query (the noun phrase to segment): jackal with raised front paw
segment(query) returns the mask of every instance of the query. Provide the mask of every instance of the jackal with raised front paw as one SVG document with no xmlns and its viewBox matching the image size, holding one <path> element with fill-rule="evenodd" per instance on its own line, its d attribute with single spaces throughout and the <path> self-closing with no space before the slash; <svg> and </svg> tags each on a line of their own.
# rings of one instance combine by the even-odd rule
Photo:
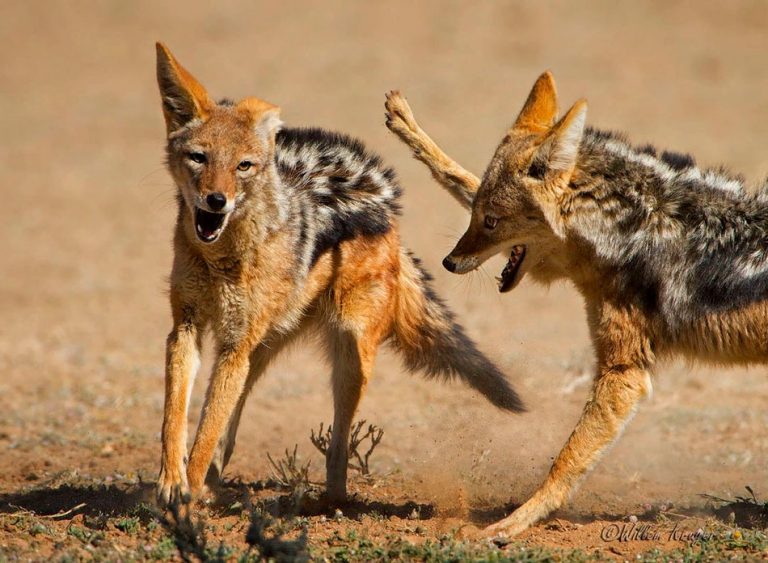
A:
<svg viewBox="0 0 768 563">
<path fill-rule="evenodd" d="M 540 76 L 515 122 L 503 138 L 481 181 L 446 155 L 417 124 L 405 99 L 394 91 L 387 98 L 387 124 L 431 170 L 435 179 L 472 213 L 468 229 L 442 264 L 451 272 L 466 274 L 497 253 L 508 259 L 499 277 L 499 291 L 511 291 L 525 275 L 545 284 L 568 278 L 583 296 L 597 364 L 592 391 L 579 422 L 554 463 L 543 485 L 510 516 L 489 528 L 489 533 L 518 533 L 563 504 L 576 485 L 621 432 L 642 399 L 651 393 L 651 373 L 658 360 L 675 354 L 718 363 L 767 362 L 768 353 L 768 184 L 753 192 L 746 190 L 743 179 L 719 169 L 699 169 L 690 156 L 631 145 L 624 136 L 585 127 L 587 103 L 580 99 L 558 120 L 555 86 L 550 72 Z"/>
</svg>

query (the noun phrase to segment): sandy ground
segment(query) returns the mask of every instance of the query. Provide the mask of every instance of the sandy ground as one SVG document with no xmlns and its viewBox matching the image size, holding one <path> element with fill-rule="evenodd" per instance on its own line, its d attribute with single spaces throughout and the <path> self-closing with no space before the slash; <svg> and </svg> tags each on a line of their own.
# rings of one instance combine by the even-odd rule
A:
<svg viewBox="0 0 768 563">
<path fill-rule="evenodd" d="M 163 166 L 164 129 L 154 77 L 154 41 L 161 38 L 216 96 L 257 95 L 281 105 L 288 125 L 318 125 L 357 135 L 396 168 L 404 188 L 403 238 L 436 277 L 436 285 L 476 340 L 509 374 L 531 409 L 523 416 L 502 415 L 461 385 L 438 385 L 404 373 L 393 354 L 383 353 L 359 415 L 385 429 L 385 438 L 372 459 L 375 471 L 391 479 L 390 493 L 435 507 L 435 511 L 471 523 L 473 507 L 521 503 L 534 489 L 575 424 L 587 394 L 592 358 L 581 301 L 566 284 L 543 288 L 526 281 L 512 293 L 500 297 L 492 280 L 502 263 L 494 262 L 472 277 L 455 277 L 442 270 L 439 263 L 468 222 L 465 214 L 383 126 L 384 91 L 402 89 L 424 127 L 456 159 L 479 174 L 538 74 L 547 67 L 555 73 L 563 104 L 588 96 L 591 125 L 629 131 L 633 139 L 691 152 L 704 164 L 724 163 L 756 183 L 768 170 L 768 71 L 768 8 L 761 2 L 546 3 L 395 2 L 373 3 L 188 2 L 176 3 L 5 2 L 0 9 L 0 222 L 3 226 L 0 299 L 0 512 L 21 489 L 46 483 L 64 471 L 98 482 L 127 475 L 152 481 L 158 472 L 164 338 L 171 324 L 166 292 L 175 191 Z M 703 506 L 702 493 L 733 497 L 747 485 L 768 498 L 767 383 L 764 369 L 741 370 L 673 364 L 659 367 L 654 397 L 644 405 L 620 441 L 575 495 L 563 518 L 589 521 L 600 515 L 619 520 L 649 505 Z M 294 444 L 315 469 L 324 464 L 308 440 L 309 429 L 332 418 L 327 366 L 310 342 L 285 355 L 258 386 L 247 407 L 229 476 L 251 481 L 268 477 L 267 451 L 277 455 Z M 568 532 L 540 526 L 525 534 L 529 541 L 568 545 Z M 196 423 L 206 376 L 195 387 L 192 423 Z"/>
</svg>

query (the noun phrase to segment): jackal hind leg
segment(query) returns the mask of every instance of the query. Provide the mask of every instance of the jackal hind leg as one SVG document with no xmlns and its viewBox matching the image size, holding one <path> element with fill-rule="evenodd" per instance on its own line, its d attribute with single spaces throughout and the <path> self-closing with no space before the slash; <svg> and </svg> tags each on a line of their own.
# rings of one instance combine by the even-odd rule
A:
<svg viewBox="0 0 768 563">
<path fill-rule="evenodd" d="M 369 285 L 354 290 L 345 296 L 337 309 L 340 319 L 328 331 L 328 349 L 332 364 L 332 383 L 334 403 L 334 416 L 331 442 L 326 457 L 326 480 L 328 501 L 333 504 L 341 503 L 347 499 L 347 475 L 349 455 L 348 449 L 351 424 L 368 381 L 371 375 L 376 353 L 381 342 L 388 335 L 392 324 L 393 294 L 379 287 Z"/>
<path fill-rule="evenodd" d="M 406 99 L 397 90 L 387 93 L 385 105 L 386 111 L 386 126 L 404 143 L 410 148 L 414 156 L 428 167 L 436 181 L 441 185 L 464 207 L 469 209 L 480 184 L 480 179 L 465 169 L 443 151 L 418 124 Z"/>
<path fill-rule="evenodd" d="M 634 413 L 640 400 L 651 392 L 650 375 L 646 370 L 632 366 L 620 366 L 601 369 L 593 385 L 592 393 L 574 430 L 556 459 L 544 483 L 531 498 L 506 518 L 486 528 L 485 533 L 489 535 L 503 534 L 511 536 L 518 534 L 559 507 L 565 502 L 580 480 L 596 463 L 602 454 L 618 437 Z"/>
</svg>

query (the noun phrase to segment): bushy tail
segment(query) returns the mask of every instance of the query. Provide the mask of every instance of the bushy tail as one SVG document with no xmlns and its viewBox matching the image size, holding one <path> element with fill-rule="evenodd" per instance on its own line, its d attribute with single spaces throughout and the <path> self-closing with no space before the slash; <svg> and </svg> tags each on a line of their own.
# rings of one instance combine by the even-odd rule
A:
<svg viewBox="0 0 768 563">
<path fill-rule="evenodd" d="M 479 351 L 474 343 L 464 332 L 463 328 L 455 322 L 454 315 L 436 295 L 431 287 L 431 276 L 421 268 L 419 260 L 410 253 L 402 249 L 398 304 L 394 330 L 393 344 L 402 354 L 409 370 L 423 370 L 429 377 L 458 378 L 482 394 L 497 407 L 514 412 L 525 411 L 524 405 L 503 374 L 488 358 Z"/>
</svg>

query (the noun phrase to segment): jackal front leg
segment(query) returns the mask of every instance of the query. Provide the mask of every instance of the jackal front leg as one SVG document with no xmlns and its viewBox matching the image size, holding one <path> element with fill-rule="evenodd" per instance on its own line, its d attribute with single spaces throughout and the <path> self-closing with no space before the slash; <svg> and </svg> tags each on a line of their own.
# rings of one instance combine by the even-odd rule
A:
<svg viewBox="0 0 768 563">
<path fill-rule="evenodd" d="M 649 373 L 640 367 L 622 365 L 600 369 L 593 386 L 592 395 L 585 407 L 579 422 L 555 461 L 544 483 L 531 498 L 508 517 L 486 528 L 485 532 L 490 535 L 503 534 L 511 536 L 518 534 L 563 504 L 583 476 L 592 468 L 606 448 L 615 441 L 635 411 L 639 401 L 651 391 Z"/>
<path fill-rule="evenodd" d="M 216 448 L 206 479 L 206 485 L 213 486 L 219 485 L 225 468 L 234 450 L 235 442 L 242 412 L 248 395 L 253 386 L 265 371 L 272 360 L 288 345 L 293 342 L 305 332 L 306 324 L 288 334 L 276 332 L 268 336 L 262 343 L 255 347 L 250 357 L 249 374 L 226 429 Z"/>
<path fill-rule="evenodd" d="M 238 401 L 245 389 L 249 371 L 250 341 L 242 341 L 221 351 L 216 363 L 207 391 L 201 419 L 199 424 L 187 467 L 187 477 L 190 491 L 193 496 L 199 496 L 202 491 L 206 475 L 213 459 L 216 448 L 234 414 Z M 264 335 L 260 333 L 257 342 Z"/>
<path fill-rule="evenodd" d="M 193 320 L 187 318 L 177 321 L 167 339 L 164 417 L 162 431 L 162 443 L 161 468 L 158 480 L 157 493 L 158 501 L 163 504 L 180 501 L 188 495 L 186 468 L 187 420 L 190 393 L 199 365 L 200 336 L 198 328 Z"/>
<path fill-rule="evenodd" d="M 405 98 L 397 91 L 392 91 L 387 94 L 385 103 L 386 113 L 386 126 L 410 147 L 415 157 L 428 167 L 436 181 L 446 189 L 463 207 L 470 209 L 476 192 L 480 184 L 480 180 L 473 174 L 465 169 L 447 155 L 427 134 L 417 123 Z"/>
</svg>

